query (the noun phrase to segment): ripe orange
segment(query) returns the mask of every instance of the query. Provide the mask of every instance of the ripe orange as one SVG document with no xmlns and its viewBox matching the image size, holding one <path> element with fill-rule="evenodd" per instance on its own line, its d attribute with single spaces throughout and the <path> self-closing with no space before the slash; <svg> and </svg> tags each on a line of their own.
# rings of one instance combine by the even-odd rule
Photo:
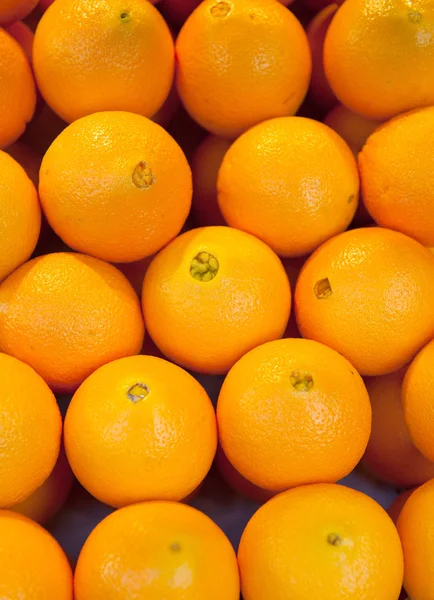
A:
<svg viewBox="0 0 434 600">
<path fill-rule="evenodd" d="M 186 368 L 210 374 L 225 373 L 248 351 L 260 344 L 281 337 L 284 331 L 290 314 L 291 300 L 290 285 L 280 260 L 263 242 L 243 232 L 225 227 L 209 227 L 190 231 L 180 236 L 160 252 L 152 262 L 145 277 L 142 299 L 146 325 L 152 338 L 165 356 Z"/>
<path fill-rule="evenodd" d="M 287 117 L 264 122 L 251 129 L 235 141 L 224 157 L 218 178 L 218 201 L 224 217 L 229 225 L 252 234 L 266 242 L 274 251 L 283 256 L 300 256 L 308 254 L 329 238 L 345 230 L 351 222 L 357 208 L 359 188 L 359 179 L 356 162 L 348 146 L 334 131 L 317 121 L 300 117 Z"/>
<path fill-rule="evenodd" d="M 250 127 L 266 119 L 295 114 L 303 100 L 308 87 L 311 69 L 311 60 L 308 42 L 301 25 L 293 14 L 275 0 L 205 0 L 190 16 L 184 25 L 177 40 L 176 49 L 178 62 L 177 85 L 181 98 L 187 110 L 197 122 L 210 132 L 220 136 L 234 138 Z"/>
<path fill-rule="evenodd" d="M 34 35 L 31 29 L 23 21 L 17 21 L 13 23 L 6 27 L 6 31 L 18 42 L 24 51 L 28 61 L 31 63 L 32 61 L 32 55 Z"/>
<path fill-rule="evenodd" d="M 350 0 L 344 2 L 331 23 L 326 40 L 324 54 L 325 71 L 332 88 L 339 100 L 351 110 L 369 119 L 383 120 L 411 109 L 434 104 L 434 84 L 431 74 L 434 67 L 434 6 L 431 0 L 418 0 L 410 3 L 405 0 Z"/>
<path fill-rule="evenodd" d="M 299 327 L 303 336 L 324 343 L 344 355 L 362 375 L 383 375 L 399 369 L 412 359 L 419 349 L 434 336 L 434 314 L 432 308 L 432 299 L 434 295 L 434 259 L 427 249 L 403 234 L 381 228 L 365 228 L 346 232 L 332 239 L 317 250 L 305 264 L 299 277 L 295 294 L 296 314 Z"/>
<path fill-rule="evenodd" d="M 209 134 L 197 148 L 192 157 L 191 164 L 193 180 L 193 194 L 192 215 L 198 225 L 202 226 L 225 225 L 225 221 L 220 210 L 217 199 L 217 183 L 218 173 L 224 157 L 231 144 L 229 140 Z"/>
<path fill-rule="evenodd" d="M 126 4 L 123 0 L 56 0 L 41 18 L 35 35 L 33 61 L 38 86 L 45 100 L 65 121 L 70 122 L 95 112 L 110 110 L 129 111 L 150 117 L 159 110 L 170 92 L 174 73 L 174 46 L 171 33 L 163 18 L 150 2 L 131 0 Z"/>
<path fill-rule="evenodd" d="M 141 597 L 151 600 L 196 600 L 200 599 L 215 600 L 239 600 L 239 578 L 236 557 L 230 543 L 219 527 L 205 515 L 193 508 L 179 503 L 159 502 L 148 502 L 127 507 L 114 512 L 101 522 L 91 534 L 85 544 L 79 558 L 75 575 L 75 600 L 134 600 Z"/>
<path fill-rule="evenodd" d="M 37 188 L 39 184 L 39 173 L 42 160 L 42 156 L 30 146 L 20 141 L 18 141 L 5 149 L 5 152 L 11 156 L 25 171 L 27 175 L 36 187 Z"/>
<path fill-rule="evenodd" d="M 402 115 L 385 124 L 370 136 L 359 157 L 359 163 L 365 203 L 369 212 L 379 225 L 402 232 L 416 239 L 425 246 L 434 246 L 434 219 L 433 194 L 429 179 L 429 174 L 433 168 L 432 153 L 434 149 L 434 107 Z"/>
<path fill-rule="evenodd" d="M 0 395 L 1 401 L 0 430 L 2 434 L 2 443 L 0 457 L 0 469 L 2 480 L 0 491 L 0 508 L 8 507 L 22 501 L 35 491 L 49 476 L 58 458 L 62 428 L 61 415 L 54 396 L 44 381 L 31 367 L 12 357 L 0 353 Z"/>
<path fill-rule="evenodd" d="M 173 239 L 182 228 L 190 210 L 192 193 L 191 171 L 184 154 L 176 142 L 163 128 L 142 116 L 124 112 L 103 112 L 94 114 L 74 122 L 57 137 L 45 155 L 41 166 L 39 192 L 44 211 L 51 226 L 67 245 L 76 250 L 111 262 L 132 262 L 153 254 Z"/>
<path fill-rule="evenodd" d="M 433 405 L 434 401 L 434 375 L 432 366 L 434 359 L 434 341 L 432 341 L 421 350 L 414 359 L 407 372 L 404 382 L 402 395 L 405 419 L 411 438 L 416 446 L 429 460 L 434 462 L 434 435 L 433 431 L 434 421 Z"/>
<path fill-rule="evenodd" d="M 249 352 L 235 364 L 225 379 L 218 399 L 217 412 L 220 443 L 230 463 L 248 480 L 259 487 L 276 492 L 307 483 L 334 482 L 349 474 L 360 460 L 365 450 L 371 430 L 371 409 L 367 392 L 362 379 L 348 361 L 333 350 L 316 342 L 299 339 L 284 339 L 262 345 Z"/>
<path fill-rule="evenodd" d="M 0 576 L 2 599 L 57 600 L 73 600 L 73 585 L 71 569 L 67 558 L 58 544 L 48 532 L 36 523 L 19 514 L 8 511 L 0 511 Z"/>
<path fill-rule="evenodd" d="M 204 389 L 194 378 L 182 369 L 164 360 L 150 356 L 137 356 L 117 360 L 98 369 L 78 389 L 69 406 L 65 422 L 65 445 L 70 465 L 82 485 L 92 494 L 104 503 L 118 507 L 147 500 L 182 500 L 194 491 L 202 482 L 210 468 L 216 452 L 217 438 L 216 418 L 212 404 Z"/>
<path fill-rule="evenodd" d="M 403 560 L 399 537 L 393 524 L 385 511 L 372 499 L 359 492 L 342 486 L 330 484 L 318 484 L 294 489 L 279 495 L 260 508 L 248 524 L 241 539 L 238 555 L 244 600 L 294 599 L 349 600 L 397 600 L 400 594 L 403 572 Z"/>
<path fill-rule="evenodd" d="M 411 600 L 433 600 L 434 594 L 434 480 L 431 480 L 413 492 L 405 504 L 398 519 L 397 527 L 401 540 L 404 556 L 404 586 Z"/>
<path fill-rule="evenodd" d="M 128 281 L 115 267 L 91 257 L 72 253 L 56 253 L 35 258 L 19 268 L 3 282 L 0 288 L 0 350 L 17 357 L 32 366 L 55 391 L 74 391 L 90 373 L 100 366 L 114 359 L 138 353 L 142 345 L 144 330 L 138 298 Z"/>
<path fill-rule="evenodd" d="M 21 136 L 34 113 L 36 104 L 36 90 L 30 65 L 20 44 L 8 33 L 0 27 L 0 149 L 6 147 L 14 142 Z"/>
<path fill-rule="evenodd" d="M 41 222 L 41 213 L 36 190 L 23 168 L 10 156 L 4 152 L 0 151 L 0 210 L 1 214 L 0 237 L 0 282 L 16 268 L 27 260 L 33 252 L 39 237 Z"/>
<path fill-rule="evenodd" d="M 418 488 L 414 487 L 406 490 L 397 496 L 387 510 L 388 514 L 396 525 L 398 521 L 400 515 L 405 504 L 414 491 Z"/>
<path fill-rule="evenodd" d="M 35 8 L 38 3 L 38 0 L 2 0 L 0 7 L 0 25 L 14 22 L 19 20 L 25 17 Z"/>
<path fill-rule="evenodd" d="M 365 468 L 381 480 L 396 487 L 409 487 L 419 485 L 434 477 L 434 463 L 429 462 L 416 448 L 411 439 L 404 421 L 404 413 L 401 399 L 402 385 L 405 373 L 403 370 L 391 374 L 365 380 L 371 402 L 373 414 L 371 436 L 362 463 Z"/>
<path fill-rule="evenodd" d="M 324 123 L 339 134 L 346 142 L 356 157 L 359 154 L 369 137 L 381 124 L 381 122 L 365 118 L 351 111 L 343 105 L 339 104 L 330 111 L 324 119 Z"/>
</svg>

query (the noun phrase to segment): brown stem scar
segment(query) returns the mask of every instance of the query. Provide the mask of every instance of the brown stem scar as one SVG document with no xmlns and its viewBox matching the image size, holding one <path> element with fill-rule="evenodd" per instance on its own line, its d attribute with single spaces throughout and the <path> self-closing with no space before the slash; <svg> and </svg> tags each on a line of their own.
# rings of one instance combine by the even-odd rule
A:
<svg viewBox="0 0 434 600">
<path fill-rule="evenodd" d="M 128 399 L 135 404 L 147 397 L 150 392 L 148 386 L 142 383 L 138 382 L 131 387 L 128 391 L 127 394 Z"/>
<path fill-rule="evenodd" d="M 313 378 L 310 373 L 306 372 L 298 371 L 298 370 L 292 372 L 290 376 L 290 380 L 293 387 L 298 391 L 308 391 L 313 388 L 314 382 Z"/>
<path fill-rule="evenodd" d="M 351 204 L 353 201 L 355 197 L 355 195 L 353 194 L 351 194 L 348 199 L 348 204 Z"/>
<path fill-rule="evenodd" d="M 204 282 L 209 282 L 216 276 L 219 270 L 219 262 L 215 256 L 207 252 L 200 252 L 192 259 L 190 266 L 190 273 L 194 279 Z"/>
<path fill-rule="evenodd" d="M 231 10 L 231 6 L 228 2 L 222 1 L 218 2 L 218 3 L 211 7 L 210 11 L 213 16 L 223 18 L 227 16 L 230 12 Z"/>
<path fill-rule="evenodd" d="M 410 21 L 411 22 L 416 24 L 421 22 L 423 18 L 422 14 L 420 12 L 416 11 L 412 11 L 408 14 L 408 18 Z"/>
<path fill-rule="evenodd" d="M 317 282 L 314 287 L 314 292 L 315 294 L 318 299 L 325 299 L 332 295 L 333 294 L 333 290 L 332 289 L 328 278 L 325 278 L 318 281 Z"/>
<path fill-rule="evenodd" d="M 125 11 L 121 13 L 120 16 L 121 21 L 126 22 L 128 22 L 131 18 L 131 16 L 129 12 Z"/>
<path fill-rule="evenodd" d="M 154 184 L 156 180 L 155 175 L 148 163 L 144 161 L 140 161 L 133 171 L 132 180 L 134 185 L 138 188 L 144 190 L 148 189 Z"/>
<path fill-rule="evenodd" d="M 181 551 L 181 545 L 179 543 L 175 542 L 176 543 L 171 544 L 170 549 L 173 553 L 177 553 Z"/>
<path fill-rule="evenodd" d="M 343 542 L 342 538 L 337 534 L 336 533 L 332 533 L 328 535 L 327 540 L 328 543 L 333 546 L 341 546 Z"/>
</svg>

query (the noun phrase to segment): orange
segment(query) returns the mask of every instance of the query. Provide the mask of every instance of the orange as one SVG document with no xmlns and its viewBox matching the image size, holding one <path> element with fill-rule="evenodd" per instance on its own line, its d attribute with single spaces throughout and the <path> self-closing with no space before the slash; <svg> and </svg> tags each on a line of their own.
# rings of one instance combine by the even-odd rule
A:
<svg viewBox="0 0 434 600">
<path fill-rule="evenodd" d="M 434 5 L 432 0 L 418 0 L 411 2 L 404 0 L 351 0 L 344 2 L 331 23 L 325 43 L 324 58 L 325 72 L 332 88 L 339 100 L 351 110 L 369 119 L 383 120 L 411 109 L 434 104 L 434 84 L 431 74 L 434 67 Z"/>
<path fill-rule="evenodd" d="M 36 189 L 24 170 L 13 158 L 4 152 L 0 151 L 0 209 L 1 213 L 0 236 L 0 282 L 16 268 L 27 260 L 33 252 L 39 237 L 41 222 L 41 213 Z"/>
<path fill-rule="evenodd" d="M 360 492 L 339 485 L 319 484 L 294 489 L 279 495 L 260 508 L 248 524 L 241 539 L 238 555 L 244 600 L 282 600 L 292 598 L 299 600 L 362 600 L 398 600 L 401 588 L 403 572 L 403 560 L 399 537 L 393 524 L 385 511 L 373 500 Z"/>
<path fill-rule="evenodd" d="M 126 4 L 123 0 L 56 0 L 41 18 L 35 35 L 33 61 L 38 86 L 45 100 L 65 121 L 70 122 L 95 112 L 110 110 L 129 111 L 150 117 L 160 109 L 169 94 L 174 74 L 174 46 L 171 33 L 163 18 L 150 2 L 131 0 Z"/>
<path fill-rule="evenodd" d="M 341 136 L 346 142 L 356 157 L 362 149 L 370 135 L 381 125 L 381 122 L 365 118 L 351 111 L 343 105 L 337 104 L 327 115 L 324 119 L 324 123 Z"/>
<path fill-rule="evenodd" d="M 229 140 L 209 134 L 197 148 L 192 157 L 191 164 L 193 180 L 193 194 L 192 215 L 196 222 L 200 226 L 225 225 L 225 222 L 220 210 L 217 199 L 217 182 L 219 170 L 224 157 L 231 144 Z"/>
<path fill-rule="evenodd" d="M 24 51 L 28 61 L 31 63 L 32 59 L 32 55 L 34 35 L 31 29 L 25 23 L 20 21 L 17 21 L 6 27 L 6 31 L 19 43 Z"/>
<path fill-rule="evenodd" d="M 98 369 L 78 389 L 69 406 L 65 422 L 65 444 L 69 462 L 80 483 L 92 494 L 104 503 L 118 507 L 147 500 L 182 500 L 194 491 L 202 482 L 210 468 L 216 452 L 217 438 L 216 418 L 212 404 L 204 389 L 194 378 L 182 369 L 164 360 L 150 356 L 137 356 L 117 360 Z"/>
<path fill-rule="evenodd" d="M 2 444 L 0 458 L 0 469 L 2 480 L 0 491 L 0 508 L 9 507 L 25 499 L 43 484 L 53 469 L 59 453 L 62 425 L 61 415 L 54 396 L 44 381 L 32 368 L 15 358 L 0 353 L 0 392 L 1 404 L 0 427 L 2 434 Z"/>
<path fill-rule="evenodd" d="M 0 7 L 0 24 L 11 23 L 19 20 L 25 17 L 35 8 L 38 3 L 38 0 L 2 0 Z"/>
<path fill-rule="evenodd" d="M 406 490 L 397 496 L 387 510 L 388 514 L 396 525 L 398 521 L 400 515 L 405 504 L 414 491 L 418 488 L 414 487 Z"/>
<path fill-rule="evenodd" d="M 8 33 L 0 27 L 0 149 L 6 147 L 14 142 L 21 136 L 34 113 L 36 104 L 36 91 L 31 68 L 24 51 L 18 42 Z"/>
<path fill-rule="evenodd" d="M 67 245 L 76 250 L 112 262 L 130 262 L 139 260 L 158 251 L 179 233 L 189 213 L 192 193 L 191 171 L 184 154 L 176 142 L 163 128 L 142 116 L 124 112 L 101 112 L 78 120 L 65 129 L 52 144 L 45 155 L 41 166 L 39 192 L 44 211 L 51 226 Z"/>
<path fill-rule="evenodd" d="M 371 409 L 367 392 L 362 379 L 346 359 L 333 350 L 316 342 L 299 339 L 284 339 L 262 345 L 249 352 L 235 364 L 225 379 L 218 399 L 217 412 L 220 443 L 229 461 L 239 473 L 258 487 L 276 492 L 307 483 L 334 482 L 349 474 L 361 459 L 367 445 L 371 428 Z"/>
<path fill-rule="evenodd" d="M 290 285 L 280 260 L 263 242 L 245 233 L 224 227 L 208 227 L 190 231 L 180 236 L 160 252 L 153 260 L 145 276 L 142 299 L 146 325 L 153 340 L 166 357 L 186 368 L 210 374 L 226 373 L 240 357 L 259 344 L 281 337 L 284 331 L 290 314 L 291 299 Z"/>
<path fill-rule="evenodd" d="M 429 175 L 434 167 L 432 156 L 434 149 L 434 107 L 402 115 L 385 124 L 370 136 L 359 157 L 359 163 L 365 203 L 368 210 L 376 222 L 381 226 L 399 231 L 416 239 L 425 246 L 434 246 L 434 197 L 429 180 Z"/>
<path fill-rule="evenodd" d="M 36 523 L 19 514 L 8 511 L 0 511 L 0 592 L 5 600 L 10 599 L 49 600 L 47 599 L 68 600 L 73 600 L 73 585 L 71 569 L 66 556 L 56 541 L 49 533 Z"/>
<path fill-rule="evenodd" d="M 294 15 L 275 0 L 206 0 L 190 15 L 177 38 L 176 49 L 178 63 L 177 78 L 178 91 L 186 109 L 199 124 L 212 133 L 225 137 L 234 138 L 253 125 L 270 118 L 295 114 L 304 99 L 309 83 L 311 68 L 311 59 L 307 37 L 301 25 Z"/>
<path fill-rule="evenodd" d="M 434 334 L 434 315 L 432 309 L 432 299 L 434 295 L 434 259 L 427 249 L 405 235 L 385 229 L 375 228 L 363 228 L 344 233 L 330 240 L 316 251 L 306 263 L 299 277 L 295 294 L 297 322 L 303 336 L 324 343 L 344 355 L 362 375 L 383 375 L 397 370 L 406 364 Z"/>
<path fill-rule="evenodd" d="M 434 436 L 433 432 L 434 418 L 433 404 L 434 400 L 434 376 L 432 367 L 434 359 L 434 341 L 430 341 L 415 357 L 408 370 L 404 381 L 402 395 L 405 419 L 411 438 L 416 446 L 429 460 L 434 462 Z"/>
<path fill-rule="evenodd" d="M 431 480 L 413 492 L 405 504 L 398 519 L 397 527 L 401 540 L 404 556 L 404 587 L 411 600 L 432 600 L 434 596 L 434 480 Z"/>
<path fill-rule="evenodd" d="M 5 149 L 5 152 L 11 156 L 16 162 L 20 164 L 27 174 L 27 175 L 36 187 L 39 185 L 39 173 L 42 160 L 42 156 L 30 146 L 22 141 L 18 141 Z"/>
<path fill-rule="evenodd" d="M 405 373 L 403 370 L 391 374 L 365 380 L 371 402 L 373 414 L 371 436 L 362 463 L 365 468 L 379 479 L 396 487 L 409 487 L 419 485 L 434 477 L 434 463 L 429 462 L 416 448 L 411 439 L 404 421 L 404 413 L 401 399 L 402 385 Z"/>
<path fill-rule="evenodd" d="M 317 121 L 300 117 L 285 117 L 264 122 L 251 129 L 235 141 L 224 157 L 218 178 L 218 201 L 224 217 L 229 225 L 252 234 L 266 242 L 274 251 L 283 256 L 300 256 L 308 254 L 329 238 L 345 230 L 353 218 L 358 203 L 359 181 L 356 162 L 348 146 L 334 131 Z"/>
<path fill-rule="evenodd" d="M 179 503 L 161 502 L 149 502 L 120 509 L 103 520 L 90 535 L 84 546 L 79 558 L 75 575 L 75 600 L 134 600 L 141 597 L 151 600 L 195 600 L 201 599 L 214 600 L 238 600 L 240 587 L 236 556 L 226 536 L 207 516 L 193 508 Z"/>
<path fill-rule="evenodd" d="M 98 367 L 112 360 L 138 353 L 142 345 L 144 330 L 138 298 L 128 281 L 115 267 L 91 257 L 72 253 L 56 253 L 35 258 L 19 268 L 3 282 L 0 288 L 0 350 L 17 357 L 32 366 L 55 391 L 73 391 Z"/>
</svg>

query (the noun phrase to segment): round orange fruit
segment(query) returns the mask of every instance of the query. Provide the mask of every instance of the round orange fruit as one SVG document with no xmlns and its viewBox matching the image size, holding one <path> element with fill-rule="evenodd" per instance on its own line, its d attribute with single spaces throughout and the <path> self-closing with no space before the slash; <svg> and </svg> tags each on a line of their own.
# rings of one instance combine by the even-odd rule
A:
<svg viewBox="0 0 434 600">
<path fill-rule="evenodd" d="M 0 572 L 1 592 L 4 599 L 46 600 L 50 599 L 63 600 L 73 600 L 73 586 L 72 573 L 66 556 L 54 538 L 44 529 L 36 523 L 19 514 L 2 510 L 0 514 L 0 528 L 1 532 L 0 549 Z"/>
<path fill-rule="evenodd" d="M 142 116 L 130 113 L 113 111 L 97 113 L 78 120 L 67 127 L 54 141 L 45 155 L 41 166 L 39 192 L 43 209 L 52 228 L 70 248 L 112 262 L 133 262 L 155 253 L 174 238 L 182 228 L 190 210 L 192 193 L 191 171 L 183 152 L 176 142 L 163 128 Z"/>
<path fill-rule="evenodd" d="M 56 253 L 39 257 L 28 262 L 12 273 L 0 286 L 0 350 L 17 357 L 32 366 L 55 391 L 73 391 L 98 367 L 115 359 L 139 353 L 143 342 L 144 328 L 138 298 L 128 281 L 115 267 L 89 256 L 69 253 Z"/>
<path fill-rule="evenodd" d="M 56 0 L 42 16 L 35 34 L 33 58 L 33 63 L 38 86 L 45 100 L 60 117 L 68 122 L 99 111 L 128 111 L 149 117 L 156 113 L 163 104 L 170 91 L 174 74 L 174 46 L 171 33 L 162 16 L 150 3 L 142 0 L 130 0 L 127 4 L 122 0 Z"/>
<path fill-rule="evenodd" d="M 264 122 L 252 128 L 237 139 L 225 154 L 218 176 L 218 201 L 224 217 L 230 226 L 243 230 L 263 240 L 278 254 L 284 256 L 302 256 L 310 253 L 330 237 L 345 230 L 351 222 L 357 208 L 359 188 L 359 179 L 356 162 L 346 143 L 331 129 L 319 122 L 301 117 L 285 117 Z"/>
<path fill-rule="evenodd" d="M 412 239 L 400 233 L 381 228 L 364 228 L 346 232 L 330 240 L 318 249 L 305 264 L 298 280 L 295 295 L 297 322 L 303 336 L 324 343 L 344 355 L 362 375 L 383 375 L 397 370 L 409 362 L 422 346 L 432 339 L 434 332 L 434 314 L 432 310 L 432 299 L 434 295 L 434 259 L 428 250 Z"/>
<path fill-rule="evenodd" d="M 148 502 L 123 508 L 110 515 L 100 523 L 88 538 L 79 557 L 74 582 L 75 600 L 134 600 L 140 596 L 150 600 L 196 600 L 200 599 L 215 600 L 238 600 L 240 591 L 238 568 L 235 554 L 229 541 L 220 529 L 207 516 L 193 508 L 179 503 L 163 502 Z"/>
<path fill-rule="evenodd" d="M 411 109 L 434 104 L 434 84 L 431 74 L 434 64 L 434 6 L 431 0 L 419 0 L 410 3 L 405 0 L 390 2 L 386 0 L 350 0 L 344 2 L 334 17 L 327 34 L 324 52 L 325 71 L 332 88 L 339 100 L 351 110 L 369 119 L 384 120 Z"/>
<path fill-rule="evenodd" d="M 361 459 L 367 445 L 371 429 L 371 410 L 368 393 L 361 377 L 347 360 L 332 349 L 313 341 L 298 339 L 283 339 L 262 345 L 249 352 L 234 365 L 225 379 L 218 399 L 217 412 L 220 443 L 230 463 L 249 481 L 264 489 L 276 492 L 307 483 L 334 482 L 349 474 Z"/>
<path fill-rule="evenodd" d="M 243 232 L 225 227 L 206 227 L 186 232 L 165 247 L 153 260 L 145 276 L 142 299 L 146 325 L 153 340 L 166 357 L 186 368 L 210 374 L 225 373 L 248 351 L 260 344 L 282 336 L 290 314 L 291 294 L 289 282 L 281 262 L 271 249 L 259 240 Z"/>
<path fill-rule="evenodd" d="M 250 127 L 266 119 L 295 114 L 303 100 L 308 87 L 311 69 L 311 58 L 306 34 L 296 17 L 276 0 L 204 0 L 188 18 L 177 39 L 176 50 L 178 63 L 177 78 L 178 91 L 186 109 L 197 122 L 210 132 L 223 137 L 234 138 Z"/>
<path fill-rule="evenodd" d="M 69 406 L 65 422 L 65 444 L 69 462 L 80 483 L 91 493 L 104 503 L 118 507 L 147 500 L 182 500 L 194 491 L 202 482 L 210 468 L 216 452 L 217 432 L 214 409 L 204 389 L 194 378 L 182 369 L 164 360 L 150 356 L 137 356 L 117 360 L 98 369 L 78 389 Z"/>
<path fill-rule="evenodd" d="M 248 524 L 241 539 L 238 555 L 241 577 L 242 592 L 244 600 L 294 599 L 309 600 L 316 598 L 323 600 L 398 600 L 403 579 L 403 563 L 402 550 L 397 532 L 389 516 L 374 500 L 359 492 L 339 485 L 329 484 L 318 484 L 300 487 L 278 495 L 259 509 Z"/>
<path fill-rule="evenodd" d="M 39 0 L 2 0 L 0 7 L 0 25 L 14 22 L 24 18 L 35 8 Z"/>
</svg>

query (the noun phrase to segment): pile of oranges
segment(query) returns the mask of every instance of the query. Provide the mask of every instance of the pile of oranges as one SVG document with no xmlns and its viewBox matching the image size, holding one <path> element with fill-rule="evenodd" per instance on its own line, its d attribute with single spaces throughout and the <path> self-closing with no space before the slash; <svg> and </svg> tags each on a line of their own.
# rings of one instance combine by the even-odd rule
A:
<svg viewBox="0 0 434 600">
<path fill-rule="evenodd" d="M 26 0 L 0 0 L 0 599 L 14 600 L 240 600 L 326 600 L 434 600 L 434 3 L 430 0 L 294 0 Z M 78 486 L 113 510 L 88 536 L 75 564 L 44 526 L 62 509 L 73 486 Z M 242 534 L 237 553 L 217 523 L 188 503 L 215 472 L 219 482 L 260 505 Z M 387 512 L 369 496 L 337 482 L 356 470 L 401 492 Z M 202 384 L 207 375 L 222 384 L 215 407 Z M 58 395 L 69 396 L 63 419 Z"/>
</svg>

